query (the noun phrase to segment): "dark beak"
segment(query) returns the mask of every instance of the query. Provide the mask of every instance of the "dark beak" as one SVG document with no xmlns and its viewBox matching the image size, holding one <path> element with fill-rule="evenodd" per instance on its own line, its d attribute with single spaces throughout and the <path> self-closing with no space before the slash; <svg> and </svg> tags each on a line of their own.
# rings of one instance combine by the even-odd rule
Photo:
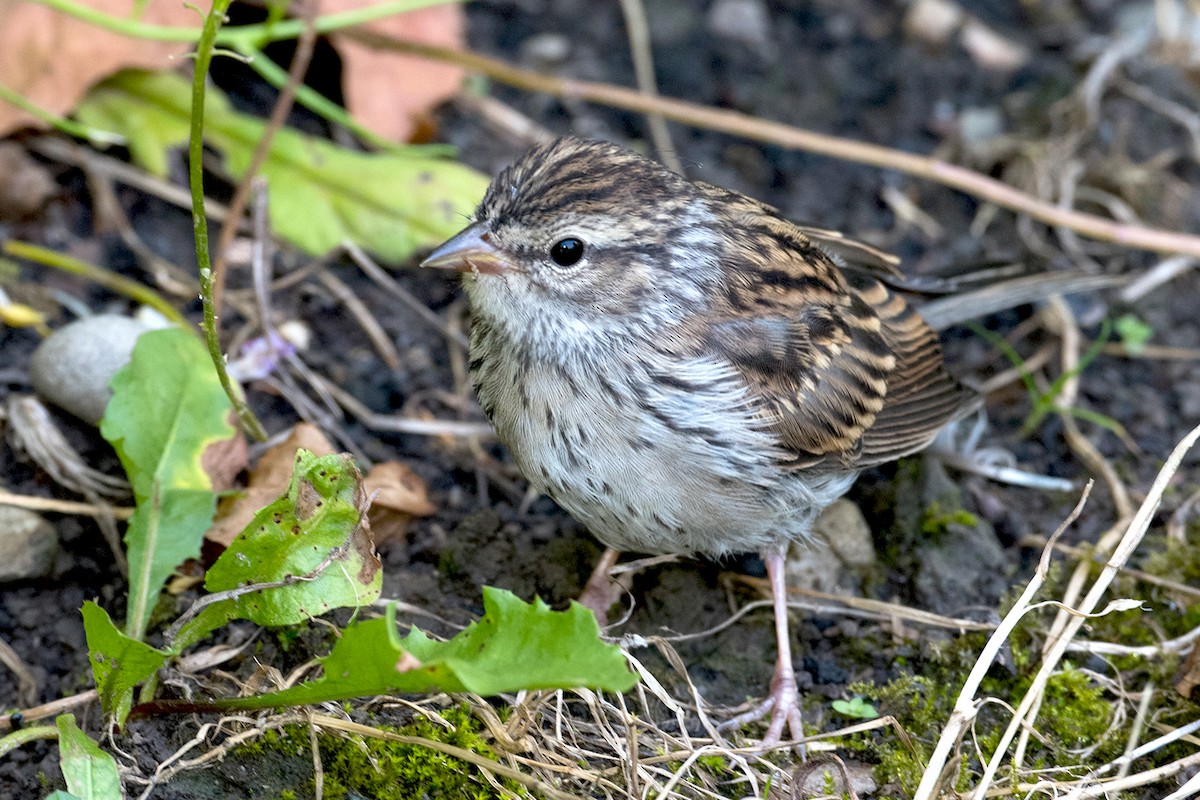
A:
<svg viewBox="0 0 1200 800">
<path fill-rule="evenodd" d="M 453 270 L 461 272 L 474 272 L 490 274 L 499 274 L 507 268 L 498 250 L 491 240 L 490 229 L 486 223 L 480 222 L 468 227 L 438 247 L 421 263 L 421 267 Z"/>
</svg>

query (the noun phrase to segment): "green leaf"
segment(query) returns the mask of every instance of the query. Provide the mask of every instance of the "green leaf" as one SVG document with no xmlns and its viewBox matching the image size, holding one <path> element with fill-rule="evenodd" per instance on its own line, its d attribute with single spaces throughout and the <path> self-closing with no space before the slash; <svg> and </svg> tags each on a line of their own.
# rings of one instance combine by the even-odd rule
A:
<svg viewBox="0 0 1200 800">
<path fill-rule="evenodd" d="M 602 642 L 593 612 L 575 603 L 565 612 L 551 611 L 540 599 L 529 605 L 505 590 L 484 587 L 485 616 L 448 642 L 437 642 L 415 628 L 406 638 L 397 635 L 392 607 L 386 617 L 357 623 L 347 628 L 329 656 L 322 660 L 324 677 L 274 694 L 218 701 L 222 708 L 246 709 L 317 703 L 361 696 L 399 692 L 468 691 L 486 695 L 529 689 L 588 687 L 625 692 L 637 682 L 618 647 Z"/>
<path fill-rule="evenodd" d="M 129 364 L 112 379 L 113 395 L 101 424 L 101 434 L 115 447 L 133 487 L 137 508 L 124 536 L 130 565 L 130 593 L 125 631 L 136 640 L 144 635 L 150 611 L 164 582 L 178 564 L 199 554 L 204 532 L 209 528 L 216 508 L 210 480 L 200 461 L 209 444 L 231 437 L 234 432 L 227 421 L 230 405 L 204 348 L 194 336 L 180 328 L 147 332 L 138 339 Z"/>
<path fill-rule="evenodd" d="M 94 86 L 74 112 L 78 120 L 89 126 L 120 134 L 124 139 L 133 161 L 156 177 L 167 178 L 169 173 L 168 150 L 186 142 L 189 135 L 190 89 L 185 80 L 174 74 L 131 71 L 121 72 Z M 230 113 L 231 109 L 223 95 L 210 89 L 206 94 L 207 115 L 219 115 Z M 170 93 L 166 90 L 181 85 L 186 94 Z M 134 96 L 135 87 L 142 89 Z"/>
<path fill-rule="evenodd" d="M 83 605 L 82 612 L 92 671 L 102 707 L 106 713 L 113 716 L 119 726 L 123 724 L 131 708 L 134 687 L 152 675 L 163 665 L 171 654 L 157 650 L 120 632 L 103 609 L 91 600 Z"/>
<path fill-rule="evenodd" d="M 1153 327 L 1134 315 L 1126 313 L 1117 319 L 1115 325 L 1116 332 L 1128 351 L 1135 355 L 1143 351 L 1147 343 L 1154 334 Z"/>
<path fill-rule="evenodd" d="M 861 697 L 855 697 L 848 701 L 844 700 L 834 700 L 831 705 L 834 711 L 845 716 L 858 719 L 875 719 L 879 717 L 879 713 L 876 708 Z"/>
<path fill-rule="evenodd" d="M 60 766 L 70 794 L 82 800 L 121 800 L 122 796 L 120 777 L 115 760 L 79 729 L 73 714 L 64 714 L 57 717 L 56 722 L 59 732 L 60 754 Z"/>
<path fill-rule="evenodd" d="M 264 626 L 294 625 L 338 607 L 360 607 L 376 600 L 382 589 L 382 571 L 363 511 L 366 505 L 361 475 L 348 455 L 317 456 L 305 450 L 299 450 L 288 492 L 261 510 L 206 573 L 206 588 L 211 592 L 233 595 L 210 605 L 180 631 L 172 647 L 177 652 L 233 618 L 247 619 Z M 248 585 L 282 583 L 287 585 L 251 591 L 239 591 Z"/>
<path fill-rule="evenodd" d="M 282 237 L 308 253 L 322 255 L 349 239 L 387 262 L 401 262 L 418 249 L 433 246 L 460 230 L 488 185 L 486 176 L 453 161 L 416 152 L 362 153 L 285 128 L 276 133 L 260 171 L 269 183 L 269 210 L 272 227 Z M 77 118 L 93 126 L 124 134 L 135 162 L 160 177 L 167 174 L 167 151 L 186 142 L 191 99 L 189 83 L 175 74 L 126 70 L 96 86 L 76 111 Z M 244 175 L 267 126 L 261 119 L 233 111 L 225 98 L 210 87 L 206 97 L 205 140 L 223 154 L 228 171 L 238 180 Z"/>
</svg>

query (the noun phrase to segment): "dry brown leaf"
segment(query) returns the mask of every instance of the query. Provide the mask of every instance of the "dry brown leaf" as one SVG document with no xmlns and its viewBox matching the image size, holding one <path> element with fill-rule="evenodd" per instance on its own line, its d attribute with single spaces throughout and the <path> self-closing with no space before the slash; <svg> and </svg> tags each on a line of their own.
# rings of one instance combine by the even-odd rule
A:
<svg viewBox="0 0 1200 800">
<path fill-rule="evenodd" d="M 373 50 L 347 37 L 333 35 L 333 40 L 344 63 L 343 90 L 347 108 L 356 119 L 380 136 L 395 141 L 409 141 L 422 114 L 453 95 L 461 84 L 464 74 L 460 68 L 400 54 Z M 465 25 L 461 4 L 447 4 L 381 19 L 363 27 L 376 33 L 450 47 L 462 47 Z M 376 0 L 337 0 L 322 7 L 325 13 L 347 10 L 373 5 Z"/>
<path fill-rule="evenodd" d="M 136 67 L 155 69 L 171 68 L 181 63 L 178 57 L 189 51 L 189 44 L 136 40 L 107 31 L 42 5 L 20 0 L 0 0 L 0 83 L 41 107 L 61 115 L 70 111 L 96 81 L 123 68 Z M 139 18 L 144 23 L 200 28 L 200 15 L 182 3 L 159 0 L 150 4 Z M 0 102 L 0 137 L 24 126 L 45 127 L 40 121 L 9 104 Z M 97 11 L 119 17 L 128 17 L 135 4 L 125 0 L 85 0 L 88 6 Z"/>
<path fill-rule="evenodd" d="M 371 501 L 369 516 L 376 546 L 381 547 L 404 536 L 413 517 L 431 515 L 437 510 L 429 500 L 426 484 L 406 465 L 395 461 L 376 464 L 364 478 L 364 488 Z"/>
<path fill-rule="evenodd" d="M 285 493 L 290 483 L 297 449 L 303 448 L 321 456 L 334 453 L 334 448 L 316 427 L 306 423 L 300 423 L 295 426 L 288 438 L 279 444 L 267 450 L 251 472 L 247 489 L 230 502 L 221 504 L 216 521 L 204 538 L 211 542 L 226 548 L 254 517 L 258 510 L 269 504 Z"/>
<path fill-rule="evenodd" d="M 231 438 L 218 440 L 207 447 L 201 458 L 201 465 L 211 481 L 213 491 L 223 492 L 233 487 L 237 478 L 247 467 L 249 463 L 248 445 L 239 425 L 236 412 L 230 411 L 228 421 L 237 433 Z"/>
</svg>

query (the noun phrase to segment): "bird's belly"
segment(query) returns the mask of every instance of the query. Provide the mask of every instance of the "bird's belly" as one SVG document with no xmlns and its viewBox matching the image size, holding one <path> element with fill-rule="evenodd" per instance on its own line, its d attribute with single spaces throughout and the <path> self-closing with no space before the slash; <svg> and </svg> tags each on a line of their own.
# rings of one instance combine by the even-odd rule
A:
<svg viewBox="0 0 1200 800">
<path fill-rule="evenodd" d="M 536 487 L 554 499 L 609 547 L 646 552 L 723 554 L 728 552 L 759 550 L 782 539 L 806 536 L 816 513 L 850 485 L 852 474 L 828 487 L 815 487 L 778 465 L 774 440 L 762 427 L 734 385 L 706 384 L 704 391 L 646 392 L 646 378 L 630 370 L 575 376 L 553 369 L 536 369 L 517 375 L 481 374 L 478 389 L 501 439 L 508 445 L 524 474 Z"/>
</svg>

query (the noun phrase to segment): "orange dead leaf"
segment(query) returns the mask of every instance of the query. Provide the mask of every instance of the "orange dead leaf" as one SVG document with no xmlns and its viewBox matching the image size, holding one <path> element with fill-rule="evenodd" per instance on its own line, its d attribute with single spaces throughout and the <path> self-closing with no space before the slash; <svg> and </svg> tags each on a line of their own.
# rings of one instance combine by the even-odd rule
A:
<svg viewBox="0 0 1200 800">
<path fill-rule="evenodd" d="M 344 66 L 343 90 L 348 110 L 368 128 L 383 137 L 396 141 L 409 141 L 422 114 L 455 94 L 465 75 L 460 68 L 397 53 L 376 51 L 347 37 L 333 35 L 333 40 L 342 58 Z M 460 4 L 446 4 L 385 18 L 364 27 L 377 33 L 449 47 L 462 47 L 465 25 L 463 12 Z M 325 13 L 373 5 L 375 0 L 337 0 L 329 3 Z"/>
<path fill-rule="evenodd" d="M 413 516 L 429 516 L 437 510 L 429 500 L 426 484 L 409 467 L 399 462 L 384 462 L 373 467 L 364 478 L 364 489 L 372 500 L 369 516 L 376 546 L 381 547 L 389 542 L 403 537 Z"/>
<path fill-rule="evenodd" d="M 238 476 L 249 464 L 248 446 L 244 435 L 240 429 L 236 413 L 230 410 L 228 422 L 236 431 L 235 435 L 231 438 L 216 441 L 207 447 L 201 458 L 201 466 L 211 479 L 213 491 L 222 492 L 233 487 Z"/>
<path fill-rule="evenodd" d="M 58 114 L 68 113 L 96 81 L 123 68 L 134 67 L 157 69 L 171 68 L 179 63 L 178 57 L 192 49 L 187 43 L 168 43 L 130 39 L 68 16 L 43 5 L 20 0 L 0 0 L 0 83 L 41 107 Z M 138 18 L 145 23 L 200 28 L 201 16 L 183 3 L 159 0 L 150 4 Z M 0 137 L 24 126 L 45 127 L 40 121 L 13 106 L 0 102 Z M 137 4 L 124 0 L 86 0 L 89 8 L 118 17 L 127 17 Z"/>
<path fill-rule="evenodd" d="M 295 426 L 287 439 L 266 451 L 250 474 L 247 489 L 235 499 L 222 505 L 218 512 L 218 519 L 205 537 L 210 542 L 227 547 L 254 517 L 258 510 L 269 504 L 285 493 L 290 483 L 297 450 L 302 448 L 320 455 L 326 455 L 334 452 L 334 448 L 317 428 L 306 423 L 300 423 Z"/>
</svg>

